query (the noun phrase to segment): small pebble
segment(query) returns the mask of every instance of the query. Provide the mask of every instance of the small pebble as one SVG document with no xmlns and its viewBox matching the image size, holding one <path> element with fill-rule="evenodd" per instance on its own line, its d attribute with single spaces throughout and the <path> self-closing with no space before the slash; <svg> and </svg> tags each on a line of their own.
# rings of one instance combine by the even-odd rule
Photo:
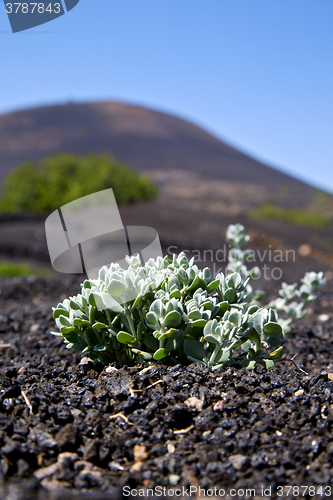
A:
<svg viewBox="0 0 333 500">
<path fill-rule="evenodd" d="M 60 464 L 66 464 L 74 462 L 78 459 L 78 455 L 75 453 L 67 452 L 63 452 L 64 453 L 60 453 L 58 456 L 57 462 Z"/>
<path fill-rule="evenodd" d="M 83 357 L 80 361 L 79 366 L 86 366 L 90 364 L 93 364 L 92 360 L 88 357 Z"/>
<path fill-rule="evenodd" d="M 134 460 L 137 461 L 141 461 L 147 458 L 148 457 L 148 453 L 146 450 L 146 446 L 142 445 L 135 445 L 133 450 Z"/>
<path fill-rule="evenodd" d="M 303 244 L 298 248 L 298 252 L 300 255 L 305 257 L 311 255 L 312 251 L 312 246 L 309 244 Z"/>
<path fill-rule="evenodd" d="M 154 365 L 150 365 L 139 372 L 139 375 L 142 376 L 149 371 L 154 368 L 156 368 L 156 366 Z"/>
<path fill-rule="evenodd" d="M 51 479 L 45 478 L 41 480 L 41 484 L 45 490 L 50 491 L 56 492 L 57 491 L 62 490 L 65 488 L 71 487 L 71 484 L 66 481 L 62 481 L 55 479 Z M 15 498 L 17 498 L 16 495 Z"/>
<path fill-rule="evenodd" d="M 29 366 L 29 364 L 26 364 L 19 368 L 17 373 L 20 374 L 24 373 L 28 368 Z"/>
<path fill-rule="evenodd" d="M 136 472 L 136 471 L 140 471 L 141 470 L 143 466 L 143 462 L 141 461 L 136 461 L 131 467 L 131 471 Z"/>
<path fill-rule="evenodd" d="M 331 317 L 327 314 L 322 314 L 318 316 L 318 320 L 321 322 L 327 322 L 330 318 Z"/>
<path fill-rule="evenodd" d="M 328 418 L 327 412 L 328 414 L 328 409 L 326 405 L 324 405 L 321 409 L 321 418 L 324 420 Z"/>
<path fill-rule="evenodd" d="M 241 454 L 237 454 L 229 456 L 229 460 L 235 469 L 240 470 L 241 470 L 244 465 L 249 462 L 249 458 L 248 457 Z"/>
<path fill-rule="evenodd" d="M 169 477 L 169 484 L 172 485 L 177 485 L 180 479 L 180 476 L 175 474 L 170 474 Z"/>
<path fill-rule="evenodd" d="M 298 398 L 296 397 L 300 397 L 304 394 L 304 390 L 302 389 L 297 390 L 294 394 L 295 397 Z"/>
<path fill-rule="evenodd" d="M 107 368 L 106 366 L 105 372 L 110 374 L 115 373 L 119 370 L 118 369 L 112 366 L 108 366 Z"/>
<path fill-rule="evenodd" d="M 73 418 L 80 416 L 78 415 L 82 415 L 84 413 L 80 410 L 75 408 L 70 410 L 71 414 L 75 417 Z"/>
<path fill-rule="evenodd" d="M 199 399 L 196 397 L 191 397 L 184 401 L 184 402 L 189 408 L 194 409 L 198 411 L 201 411 L 203 407 L 203 401 Z"/>
<path fill-rule="evenodd" d="M 167 446 L 168 453 L 174 453 L 176 449 L 174 445 L 170 443 L 168 443 Z"/>
<path fill-rule="evenodd" d="M 217 401 L 214 405 L 213 410 L 216 411 L 221 411 L 223 408 L 223 404 L 221 400 L 219 401 Z"/>
<path fill-rule="evenodd" d="M 122 466 L 116 462 L 110 462 L 108 465 L 108 466 L 111 471 L 120 471 L 124 470 L 124 467 Z"/>
<path fill-rule="evenodd" d="M 54 463 L 47 467 L 42 468 L 38 469 L 35 471 L 34 472 L 35 477 L 40 480 L 44 478 L 52 475 L 56 472 L 57 472 L 59 468 L 59 464 L 58 463 Z"/>
<path fill-rule="evenodd" d="M 206 430 L 208 431 L 204 431 L 202 435 L 203 438 L 206 439 L 210 436 L 211 432 L 210 430 Z"/>
</svg>

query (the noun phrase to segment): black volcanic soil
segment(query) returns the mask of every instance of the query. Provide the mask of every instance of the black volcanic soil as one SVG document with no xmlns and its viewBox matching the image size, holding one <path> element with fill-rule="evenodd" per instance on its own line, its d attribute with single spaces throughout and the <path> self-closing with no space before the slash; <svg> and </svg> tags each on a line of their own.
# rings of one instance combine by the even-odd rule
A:
<svg viewBox="0 0 333 500">
<path fill-rule="evenodd" d="M 65 349 L 61 340 L 48 334 L 54 327 L 51 309 L 58 301 L 79 291 L 77 277 L 62 278 L 31 278 L 1 279 L 0 284 L 0 448 L 1 456 L 0 479 L 0 499 L 5 500 L 30 500 L 75 498 L 101 500 L 122 498 L 123 486 L 134 489 L 165 487 L 166 491 L 179 488 L 215 488 L 226 491 L 220 498 L 244 498 L 243 489 L 255 488 L 257 498 L 262 498 L 261 489 L 271 488 L 270 498 L 330 498 L 329 489 L 333 484 L 333 314 L 333 280 L 329 280 L 319 301 L 312 306 L 313 312 L 293 327 L 284 344 L 289 358 L 295 354 L 298 365 L 306 374 L 287 361 L 278 362 L 269 372 L 260 367 L 251 372 L 232 368 L 213 372 L 194 364 L 187 367 L 175 366 L 127 367 L 109 372 L 102 366 L 94 367 L 91 362 L 80 363 L 81 355 Z M 299 495 L 282 490 L 287 486 L 304 487 Z M 232 487 L 239 493 L 230 496 Z"/>
</svg>

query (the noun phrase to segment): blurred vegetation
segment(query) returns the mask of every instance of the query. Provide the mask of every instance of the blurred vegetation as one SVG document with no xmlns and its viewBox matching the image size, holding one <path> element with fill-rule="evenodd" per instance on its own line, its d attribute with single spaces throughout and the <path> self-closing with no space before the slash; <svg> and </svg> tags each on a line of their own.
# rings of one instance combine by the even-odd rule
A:
<svg viewBox="0 0 333 500">
<path fill-rule="evenodd" d="M 314 202 L 321 205 L 328 206 L 331 204 L 332 204 L 332 195 L 324 191 L 320 190 L 316 190 L 314 197 Z"/>
<path fill-rule="evenodd" d="M 332 219 L 329 215 L 319 211 L 307 209 L 294 209 L 272 204 L 264 204 L 255 209 L 250 213 L 250 217 L 254 219 L 260 219 L 273 220 L 283 222 L 287 222 L 292 224 L 317 228 L 332 228 Z"/>
<path fill-rule="evenodd" d="M 19 264 L 8 261 L 0 261 L 0 277 L 28 276 L 48 276 L 51 274 L 46 270 L 37 270 L 27 264 Z"/>
<path fill-rule="evenodd" d="M 34 213 L 50 212 L 76 199 L 105 189 L 112 188 L 118 205 L 127 204 L 133 202 L 152 199 L 158 195 L 157 187 L 148 177 L 138 174 L 131 168 L 116 162 L 113 158 L 105 154 L 90 155 L 82 157 L 64 153 L 47 157 L 38 162 L 27 162 L 17 167 L 10 172 L 5 181 L 3 193 L 0 202 L 0 210 L 4 212 L 13 213 L 25 212 Z"/>
</svg>

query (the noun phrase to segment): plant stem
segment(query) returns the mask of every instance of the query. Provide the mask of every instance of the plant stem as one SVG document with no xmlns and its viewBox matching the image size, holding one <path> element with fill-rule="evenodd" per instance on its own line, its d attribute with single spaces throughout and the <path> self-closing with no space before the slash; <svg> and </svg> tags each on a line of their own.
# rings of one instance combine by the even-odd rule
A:
<svg viewBox="0 0 333 500">
<path fill-rule="evenodd" d="M 112 339 L 114 351 L 115 351 L 118 362 L 120 367 L 122 366 L 121 357 L 119 352 L 116 338 L 112 335 Z"/>
<path fill-rule="evenodd" d="M 100 336 L 99 331 L 97 329 L 93 329 L 94 333 L 95 333 L 97 338 L 100 345 L 102 345 L 102 340 Z"/>
<path fill-rule="evenodd" d="M 132 316 L 129 310 L 127 310 L 126 313 L 125 313 L 128 320 L 132 336 L 137 340 L 137 337 L 135 328 Z"/>
</svg>

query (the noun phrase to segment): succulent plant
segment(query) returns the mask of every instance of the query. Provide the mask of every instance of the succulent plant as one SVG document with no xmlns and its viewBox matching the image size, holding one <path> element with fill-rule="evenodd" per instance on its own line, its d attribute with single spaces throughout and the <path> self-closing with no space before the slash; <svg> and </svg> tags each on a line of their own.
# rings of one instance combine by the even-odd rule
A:
<svg viewBox="0 0 333 500">
<path fill-rule="evenodd" d="M 260 304 L 264 294 L 253 290 L 248 282 L 258 274 L 258 267 L 248 271 L 246 264 L 248 251 L 241 249 L 249 240 L 242 225 L 229 226 L 226 239 L 231 246 L 226 274 L 220 273 L 213 278 L 208 268 L 201 270 L 182 252 L 177 256 L 153 259 L 142 265 L 139 256 L 126 257 L 129 269 L 123 269 L 116 263 L 101 268 L 97 279 L 84 281 L 81 286 L 81 293 L 58 304 L 52 311 L 59 331 L 52 334 L 63 337 L 68 348 L 88 354 L 91 359 L 107 364 L 114 362 L 119 366 L 143 362 L 178 363 L 185 364 L 197 362 L 214 369 L 237 365 L 251 369 L 259 363 L 270 369 L 282 355 L 284 336 L 291 320 L 303 317 L 305 302 L 313 300 L 317 297 L 317 291 L 324 283 L 323 273 L 307 273 L 303 279 L 300 287 L 283 283 L 278 298 L 265 307 Z"/>
</svg>

